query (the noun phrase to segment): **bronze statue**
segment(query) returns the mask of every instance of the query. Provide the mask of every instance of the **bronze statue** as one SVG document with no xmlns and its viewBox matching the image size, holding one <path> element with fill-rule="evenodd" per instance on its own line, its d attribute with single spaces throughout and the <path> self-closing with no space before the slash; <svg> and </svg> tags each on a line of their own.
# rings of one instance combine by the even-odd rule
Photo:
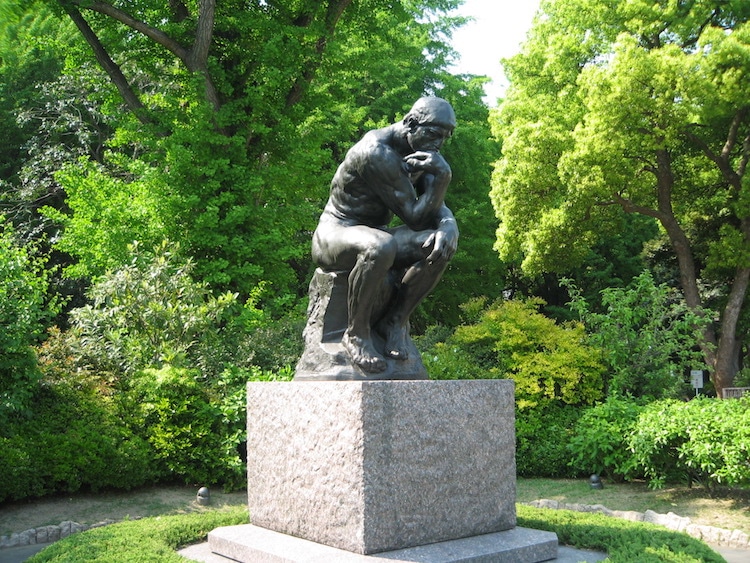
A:
<svg viewBox="0 0 750 563">
<path fill-rule="evenodd" d="M 329 198 L 312 239 L 312 256 L 320 270 L 347 275 L 346 321 L 339 343 L 365 376 L 387 372 L 389 358 L 403 363 L 415 351 L 409 337 L 409 316 L 436 285 L 456 250 L 458 234 L 455 218 L 443 201 L 451 176 L 451 169 L 439 151 L 456 126 L 454 111 L 447 101 L 436 97 L 425 97 L 418 100 L 402 120 L 387 127 L 368 132 L 350 149 L 333 177 Z M 384 301 L 382 288 L 385 282 L 393 289 Z M 389 225 L 395 214 L 403 224 L 393 227 Z"/>
</svg>

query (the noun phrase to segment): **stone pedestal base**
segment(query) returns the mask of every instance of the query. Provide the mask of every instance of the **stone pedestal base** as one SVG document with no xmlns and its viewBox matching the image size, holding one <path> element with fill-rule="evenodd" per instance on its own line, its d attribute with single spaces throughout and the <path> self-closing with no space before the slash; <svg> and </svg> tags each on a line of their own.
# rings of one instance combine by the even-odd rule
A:
<svg viewBox="0 0 750 563">
<path fill-rule="evenodd" d="M 556 559 L 558 551 L 557 535 L 550 532 L 520 528 L 489 534 L 382 553 L 370 556 L 357 554 L 275 532 L 251 525 L 218 528 L 208 534 L 208 543 L 212 551 L 232 560 L 247 563 L 374 563 L 386 561 L 406 563 L 422 562 L 427 563 L 487 563 L 491 562 L 514 563 L 534 563 Z"/>
<path fill-rule="evenodd" d="M 515 525 L 514 390 L 512 381 L 483 380 L 479 381 L 257 382 L 248 383 L 248 492 L 251 521 L 254 525 L 351 552 L 368 555 L 512 529 Z"/>
</svg>

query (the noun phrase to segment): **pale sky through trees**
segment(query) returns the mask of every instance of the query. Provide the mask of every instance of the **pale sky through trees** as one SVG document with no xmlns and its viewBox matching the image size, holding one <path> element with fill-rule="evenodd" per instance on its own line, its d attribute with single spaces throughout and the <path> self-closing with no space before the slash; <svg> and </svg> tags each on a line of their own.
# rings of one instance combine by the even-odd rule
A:
<svg viewBox="0 0 750 563">
<path fill-rule="evenodd" d="M 495 106 L 497 98 L 502 96 L 508 84 L 500 64 L 500 59 L 509 57 L 518 52 L 520 44 L 525 38 L 539 5 L 539 0 L 467 0 L 457 13 L 461 15 L 474 17 L 474 21 L 455 31 L 452 44 L 462 57 L 454 67 L 455 72 L 489 76 L 493 82 L 485 86 L 486 95 L 485 100 L 490 106 Z"/>
</svg>

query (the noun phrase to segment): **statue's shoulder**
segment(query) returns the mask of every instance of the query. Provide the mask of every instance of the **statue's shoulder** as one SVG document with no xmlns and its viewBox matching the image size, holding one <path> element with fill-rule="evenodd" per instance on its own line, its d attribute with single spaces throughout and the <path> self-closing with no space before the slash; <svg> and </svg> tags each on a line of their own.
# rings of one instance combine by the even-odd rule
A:
<svg viewBox="0 0 750 563">
<path fill-rule="evenodd" d="M 354 159 L 361 165 L 366 167 L 373 166 L 380 168 L 387 165 L 401 162 L 401 157 L 395 150 L 392 143 L 392 134 L 388 127 L 367 132 L 358 143 L 355 144 L 350 151 L 350 157 Z"/>
</svg>

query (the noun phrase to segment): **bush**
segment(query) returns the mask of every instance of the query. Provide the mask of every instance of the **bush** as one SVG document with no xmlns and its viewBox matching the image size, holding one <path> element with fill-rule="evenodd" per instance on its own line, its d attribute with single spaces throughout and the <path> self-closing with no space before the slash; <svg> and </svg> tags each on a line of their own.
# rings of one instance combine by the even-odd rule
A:
<svg viewBox="0 0 750 563">
<path fill-rule="evenodd" d="M 635 464 L 628 446 L 628 442 L 643 407 L 633 399 L 613 396 L 608 398 L 605 402 L 585 410 L 573 428 L 573 435 L 569 442 L 570 459 L 569 465 L 577 474 L 593 473 L 605 475 L 614 481 L 633 478 L 636 474 Z"/>
<path fill-rule="evenodd" d="M 524 477 L 544 477 L 557 478 L 578 476 L 581 472 L 568 464 L 569 456 L 568 445 L 573 436 L 573 428 L 580 415 L 580 408 L 558 403 L 534 408 L 516 409 L 516 457 L 517 475 Z"/>
<path fill-rule="evenodd" d="M 202 513 L 148 518 L 123 522 L 71 535 L 49 546 L 28 560 L 29 563 L 78 563 L 82 561 L 93 563 L 141 563 L 145 561 L 169 563 L 184 563 L 185 559 L 176 553 L 177 549 L 190 544 L 205 540 L 208 533 L 216 527 L 245 524 L 249 521 L 246 508 L 222 511 L 213 510 Z"/>
<path fill-rule="evenodd" d="M 665 483 L 685 482 L 689 485 L 696 481 L 711 489 L 720 486 L 747 486 L 750 482 L 750 400 L 748 396 L 738 400 L 723 400 L 701 397 L 685 402 L 669 399 L 643 404 L 637 400 L 613 397 L 583 413 L 574 428 L 574 436 L 570 439 L 571 467 L 578 472 L 599 472 L 614 480 L 625 479 L 647 478 L 651 488 L 661 488 Z"/>
<path fill-rule="evenodd" d="M 153 454 L 148 444 L 129 430 L 120 420 L 112 403 L 88 385 L 44 382 L 33 395 L 33 414 L 3 426 L 0 435 L 0 473 L 3 477 L 3 486 L 0 490 L 0 501 L 21 499 L 62 492 L 71 493 L 81 490 L 95 491 L 107 488 L 129 489 L 151 482 L 156 475 L 151 461 Z"/>
<path fill-rule="evenodd" d="M 603 314 L 591 311 L 587 302 L 569 280 L 565 281 L 572 298 L 571 307 L 580 317 L 590 334 L 590 340 L 595 347 L 605 352 L 601 357 L 608 369 L 607 395 L 631 395 L 636 397 L 675 398 L 686 396 L 688 388 L 684 375 L 688 370 L 705 363 L 696 345 L 701 340 L 700 329 L 708 321 L 687 307 L 678 292 L 663 284 L 657 285 L 649 272 L 644 272 L 633 280 L 627 288 L 609 288 L 602 291 L 602 304 L 606 310 Z"/>
<path fill-rule="evenodd" d="M 589 404 L 602 397 L 602 366 L 597 359 L 598 354 L 584 343 L 583 326 L 579 323 L 557 324 L 537 311 L 543 301 L 532 299 L 526 301 L 497 301 L 484 311 L 475 324 L 461 326 L 443 343 L 436 344 L 425 356 L 426 367 L 433 378 L 446 379 L 507 378 L 515 380 L 517 402 L 521 408 L 557 401 L 569 404 Z"/>
<path fill-rule="evenodd" d="M 615 563 L 662 563 L 666 561 L 685 563 L 721 563 L 725 560 L 704 543 L 681 532 L 674 532 L 649 523 L 627 521 L 598 514 L 586 514 L 563 510 L 539 509 L 517 504 L 519 526 L 555 532 L 561 544 L 590 549 L 605 551 L 608 555 L 607 561 Z"/>
<path fill-rule="evenodd" d="M 227 430 L 222 423 L 222 414 L 217 403 L 211 401 L 205 386 L 199 383 L 200 375 L 197 371 L 165 366 L 160 369 L 145 369 L 132 377 L 129 389 L 120 397 L 124 414 L 130 413 L 127 423 L 151 445 L 160 480 L 179 480 L 187 484 L 198 484 L 235 483 L 238 478 L 239 455 L 237 451 L 227 452 L 224 446 Z"/>
<path fill-rule="evenodd" d="M 649 480 L 649 486 L 659 488 L 665 483 L 678 480 L 697 481 L 710 489 L 720 485 L 750 485 L 750 396 L 734 400 L 720 400 L 708 398 L 697 398 L 688 402 L 664 400 L 646 405 L 627 441 L 635 462 Z"/>
<path fill-rule="evenodd" d="M 219 526 L 239 525 L 249 522 L 245 507 L 226 511 L 211 511 L 195 514 L 158 517 L 123 522 L 72 535 L 51 545 L 29 559 L 29 563 L 77 563 L 81 561 L 98 562 L 138 563 L 145 561 L 164 563 L 184 561 L 176 552 L 181 547 L 204 540 L 208 532 Z M 586 514 L 562 510 L 537 509 L 517 504 L 519 526 L 556 532 L 562 545 L 572 545 L 579 548 L 606 551 L 609 561 L 616 563 L 662 563 L 666 561 L 685 563 L 719 563 L 724 560 L 704 543 L 685 534 L 664 529 L 647 523 L 626 521 L 597 514 Z"/>
<path fill-rule="evenodd" d="M 194 282 L 191 277 L 192 262 L 180 258 L 174 246 L 165 241 L 152 252 L 145 252 L 137 243 L 130 246 L 131 263 L 113 272 L 106 273 L 88 290 L 92 304 L 71 311 L 70 316 L 82 358 L 97 370 L 110 373 L 118 379 L 126 379 L 140 370 L 168 365 L 183 367 L 200 367 L 207 380 L 222 371 L 228 358 L 219 353 L 223 351 L 221 333 L 225 315 L 236 302 L 236 295 L 229 293 L 214 298 L 205 285 Z"/>
<path fill-rule="evenodd" d="M 18 246 L 15 241 L 13 231 L 3 216 L 0 216 L 0 328 L 0 415 L 0 425 L 15 413 L 22 412 L 30 406 L 33 393 L 41 377 L 33 347 L 42 337 L 46 323 L 59 312 L 60 302 L 48 296 L 49 274 L 44 270 L 45 260 L 33 256 L 35 250 Z"/>
</svg>

